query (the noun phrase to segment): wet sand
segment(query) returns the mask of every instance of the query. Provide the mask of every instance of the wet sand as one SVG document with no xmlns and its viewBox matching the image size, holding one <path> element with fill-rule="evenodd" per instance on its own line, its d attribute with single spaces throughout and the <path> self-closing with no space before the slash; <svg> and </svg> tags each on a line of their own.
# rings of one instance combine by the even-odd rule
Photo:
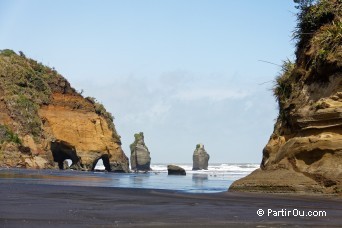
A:
<svg viewBox="0 0 342 228">
<path fill-rule="evenodd" d="M 128 189 L 97 187 L 64 186 L 14 183 L 9 182 L 0 184 L 0 227 L 129 227 L 267 227 L 283 227 L 296 225 L 300 227 L 306 226 L 315 227 L 329 226 L 342 227 L 342 202 L 341 198 L 308 196 L 293 196 L 237 193 L 193 194 L 164 190 Z M 280 211 L 277 217 L 267 215 L 267 209 L 278 210 L 285 209 L 289 212 L 296 208 L 299 212 L 318 211 L 326 211 L 326 216 L 311 217 L 307 216 L 282 216 Z M 260 216 L 256 213 L 258 209 L 262 209 L 266 212 L 264 216 Z"/>
</svg>

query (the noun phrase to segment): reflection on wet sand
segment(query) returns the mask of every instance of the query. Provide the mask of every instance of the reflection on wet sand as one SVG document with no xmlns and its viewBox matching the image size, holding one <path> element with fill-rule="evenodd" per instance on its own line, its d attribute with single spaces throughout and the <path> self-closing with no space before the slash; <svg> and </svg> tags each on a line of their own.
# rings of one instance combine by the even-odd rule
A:
<svg viewBox="0 0 342 228">
<path fill-rule="evenodd" d="M 139 174 L 137 175 L 135 175 L 129 176 L 129 181 L 132 185 L 132 186 L 136 187 L 141 188 L 144 186 L 144 182 L 149 180 L 146 180 L 146 178 L 150 176 L 149 175 Z"/>
<path fill-rule="evenodd" d="M 146 173 L 123 173 L 97 172 L 85 172 L 69 170 L 40 170 L 18 169 L 0 169 L 0 183 L 18 183 L 33 184 L 56 185 L 83 186 L 113 187 L 116 188 L 137 188 L 160 189 L 165 189 L 182 191 L 194 193 L 207 193 L 227 191 L 228 186 L 233 181 L 225 179 L 213 177 L 207 174 L 199 173 L 194 173 L 187 176 L 168 176 L 167 173 L 160 173 L 156 174 L 152 172 Z"/>
<path fill-rule="evenodd" d="M 194 173 L 192 176 L 192 180 L 193 180 L 194 187 L 198 188 L 202 188 L 202 187 L 206 186 L 206 182 L 208 181 L 208 174 L 198 174 Z"/>
<path fill-rule="evenodd" d="M 111 181 L 111 178 L 97 176 L 81 175 L 74 175 L 71 173 L 75 171 L 63 171 L 55 170 L 57 171 L 36 170 L 32 170 L 10 169 L 0 170 L 0 179 L 11 179 L 15 180 L 17 179 L 26 180 L 32 182 L 36 182 L 43 183 L 45 182 L 49 184 L 54 183 L 52 184 L 70 185 L 74 184 L 77 185 L 81 185 L 82 182 L 86 183 L 86 185 L 96 186 L 102 182 L 107 182 Z"/>
</svg>

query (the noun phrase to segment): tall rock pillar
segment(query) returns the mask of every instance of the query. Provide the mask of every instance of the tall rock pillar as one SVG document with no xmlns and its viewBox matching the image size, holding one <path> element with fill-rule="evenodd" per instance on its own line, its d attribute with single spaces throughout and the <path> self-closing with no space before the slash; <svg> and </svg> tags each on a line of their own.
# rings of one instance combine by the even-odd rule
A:
<svg viewBox="0 0 342 228">
<path fill-rule="evenodd" d="M 130 159 L 131 165 L 131 169 L 135 171 L 149 171 L 151 170 L 150 165 L 151 160 L 150 153 L 146 145 L 145 145 L 143 132 L 141 132 L 134 135 L 135 139 L 135 141 L 130 145 L 131 155 Z"/>
<path fill-rule="evenodd" d="M 197 143 L 196 148 L 193 154 L 193 170 L 199 170 L 203 169 L 207 170 L 208 168 L 208 162 L 210 157 L 208 153 L 205 151 L 204 146 L 203 144 L 198 144 Z"/>
</svg>

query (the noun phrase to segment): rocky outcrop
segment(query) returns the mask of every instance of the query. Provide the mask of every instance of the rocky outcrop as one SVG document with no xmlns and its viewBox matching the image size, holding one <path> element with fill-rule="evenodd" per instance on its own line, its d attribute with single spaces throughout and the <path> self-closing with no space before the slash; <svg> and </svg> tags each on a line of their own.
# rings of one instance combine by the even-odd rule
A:
<svg viewBox="0 0 342 228">
<path fill-rule="evenodd" d="M 203 144 L 199 144 L 195 146 L 197 147 L 196 148 L 193 154 L 193 170 L 200 170 L 204 169 L 207 170 L 208 168 L 208 162 L 210 157 L 208 153 L 205 151 L 204 146 Z"/>
<path fill-rule="evenodd" d="M 67 158 L 73 160 L 70 168 L 80 170 L 93 170 L 98 160 L 102 159 L 107 171 L 129 172 L 128 160 L 121 148 L 120 136 L 116 133 L 112 117 L 101 104 L 97 103 L 94 98 L 85 98 L 73 89 L 67 81 L 54 70 L 26 57 L 22 54 L 18 55 L 11 50 L 2 50 L 0 55 L 0 125 L 6 130 L 7 138 L 0 135 L 0 166 L 44 169 L 51 168 L 65 168 L 64 162 Z"/>
<path fill-rule="evenodd" d="M 168 175 L 186 175 L 186 171 L 182 168 L 176 165 L 168 165 L 167 168 L 168 171 Z"/>
<path fill-rule="evenodd" d="M 229 191 L 254 191 L 271 192 L 337 194 L 342 194 L 342 58 L 342 40 L 334 35 L 341 37 L 341 6 L 338 1 L 331 0 L 327 1 L 320 1 L 314 6 L 301 6 L 302 11 L 299 20 L 299 28 L 303 29 L 303 24 L 307 18 L 312 19 L 312 23 L 317 25 L 309 33 L 301 31 L 297 51 L 297 58 L 296 63 L 285 62 L 282 75 L 277 78 L 274 92 L 279 104 L 279 116 L 275 125 L 273 133 L 263 151 L 263 158 L 259 169 L 244 178 L 233 183 Z M 338 33 L 327 33 L 334 30 Z M 321 9 L 326 13 L 321 15 Z"/>
<path fill-rule="evenodd" d="M 144 141 L 144 136 L 143 132 L 141 132 L 134 135 L 135 139 L 135 141 L 130 145 L 131 153 L 130 161 L 131 163 L 131 169 L 135 171 L 149 171 L 151 170 L 150 165 L 151 160 L 150 153 Z"/>
<path fill-rule="evenodd" d="M 342 190 L 342 92 L 342 74 L 337 74 L 330 76 L 330 81 L 324 84 L 314 83 L 309 85 L 305 85 L 301 92 L 300 96 L 292 100 L 298 102 L 288 115 L 290 127 L 278 119 L 275 129 L 263 151 L 263 158 L 261 164 L 261 168 L 245 178 L 237 181 L 229 188 L 233 191 L 258 191 L 281 192 L 301 192 L 324 193 L 340 193 Z M 314 101 L 310 98 L 318 96 Z M 300 100 L 304 103 L 299 105 Z M 308 87 L 315 88 L 310 90 Z"/>
</svg>

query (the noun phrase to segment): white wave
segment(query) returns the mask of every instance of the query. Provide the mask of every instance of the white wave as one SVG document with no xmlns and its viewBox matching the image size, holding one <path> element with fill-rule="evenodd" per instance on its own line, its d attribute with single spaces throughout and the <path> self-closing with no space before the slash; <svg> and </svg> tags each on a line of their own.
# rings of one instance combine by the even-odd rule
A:
<svg viewBox="0 0 342 228">
<path fill-rule="evenodd" d="M 258 168 L 259 168 L 259 164 L 250 163 L 242 164 L 231 164 L 227 163 L 217 164 L 209 164 L 208 169 L 209 170 L 199 170 L 193 171 L 192 168 L 192 164 L 188 164 L 184 163 L 185 164 L 175 164 L 180 167 L 184 168 L 187 173 L 196 173 L 215 174 L 219 174 L 240 175 L 244 175 L 249 173 L 253 171 Z M 167 171 L 167 164 L 160 164 L 156 163 L 158 164 L 151 164 L 151 166 L 152 172 L 161 173 L 166 173 Z M 95 170 L 105 170 L 105 168 L 103 164 L 99 161 L 95 168 Z"/>
<path fill-rule="evenodd" d="M 208 169 L 209 170 L 201 170 L 193 171 L 192 169 L 192 165 L 190 164 L 175 164 L 180 167 L 184 168 L 187 173 L 208 173 L 206 174 L 214 173 L 218 173 L 225 174 L 223 173 L 232 174 L 236 174 L 236 175 L 249 173 L 253 171 L 258 168 L 259 168 L 259 164 L 250 163 L 242 164 L 235 164 L 224 163 L 220 164 L 209 164 Z M 151 167 L 153 172 L 167 172 L 167 164 L 152 164 Z"/>
</svg>

